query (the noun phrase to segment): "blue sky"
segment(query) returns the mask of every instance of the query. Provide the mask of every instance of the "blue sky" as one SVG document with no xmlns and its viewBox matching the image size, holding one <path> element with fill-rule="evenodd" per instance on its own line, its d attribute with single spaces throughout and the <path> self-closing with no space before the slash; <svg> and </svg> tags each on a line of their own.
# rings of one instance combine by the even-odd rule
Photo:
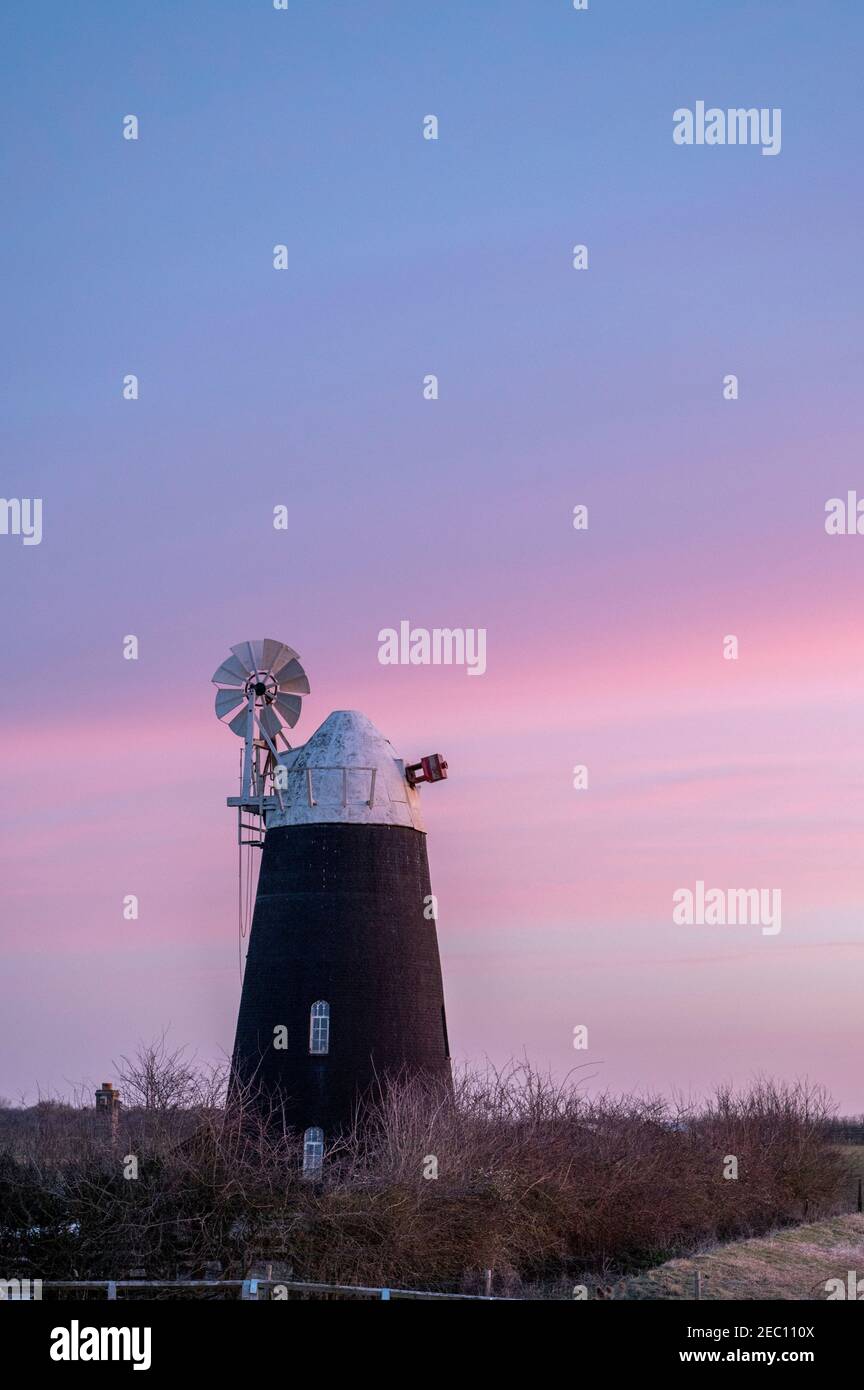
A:
<svg viewBox="0 0 864 1390">
<path fill-rule="evenodd" d="M 165 1023 L 209 1052 L 230 1045 L 234 1010 L 230 827 L 223 805 L 235 753 L 211 716 L 209 676 L 232 641 L 267 633 L 298 646 L 314 681 L 309 732 L 332 708 L 360 704 L 406 752 L 457 749 L 459 765 L 435 811 L 434 857 L 453 903 L 443 942 L 454 1046 L 465 1056 L 521 1050 L 562 1068 L 588 945 L 605 982 L 591 1003 L 604 1020 L 604 1078 L 614 1085 L 708 1084 L 727 1064 L 723 1030 L 703 1044 L 697 1009 L 668 1010 L 693 987 L 673 942 L 656 945 L 661 1011 L 633 1024 L 668 1039 L 653 1052 L 635 1046 L 618 1019 L 622 938 L 640 961 L 661 900 L 632 811 L 646 778 L 699 786 L 704 759 L 741 771 L 743 791 L 663 804 L 668 892 L 717 853 L 724 873 L 769 871 L 788 875 L 789 972 L 777 971 L 775 1053 L 754 1044 L 772 974 L 754 974 L 731 1070 L 774 1064 L 813 1070 L 864 1109 L 849 1063 L 853 1000 L 843 992 L 858 919 L 853 854 L 862 811 L 846 781 L 860 745 L 860 561 L 855 546 L 824 544 L 823 501 L 861 483 L 860 59 L 864 12 L 854 3 L 603 3 L 376 3 L 154 3 L 128 8 L 94 0 L 84 6 L 7 6 L 0 21 L 2 155 L 3 495 L 44 498 L 44 543 L 29 549 L 0 537 L 8 679 L 0 691 L 7 741 L 5 896 L 11 929 L 8 1009 L 21 1027 L 0 1088 L 58 1083 L 56 1032 L 34 1044 L 19 982 L 43 970 L 39 1018 L 63 1002 L 66 1075 L 82 1075 Z M 403 619 L 489 628 L 489 677 L 466 682 L 441 671 L 390 674 L 376 665 L 376 632 Z M 700 99 L 712 105 L 782 107 L 783 152 L 675 147 L 671 113 Z M 624 788 L 585 828 L 560 790 L 590 740 L 599 784 Z M 112 905 L 133 877 L 161 907 L 147 941 L 118 935 Z M 733 694 L 709 660 L 724 632 L 742 630 L 750 657 Z M 802 1029 L 808 953 L 826 942 L 824 1013 Z M 87 991 L 124 985 L 117 1016 L 93 1026 Z M 570 509 L 582 500 L 597 519 L 575 552 Z M 133 670 L 117 656 L 124 633 L 140 633 L 143 657 Z M 719 391 L 725 372 L 740 374 L 742 398 L 730 408 Z M 529 785 L 529 809 L 518 828 L 500 820 Z M 513 879 L 522 844 L 530 923 Z M 766 790 L 757 760 L 775 753 L 782 767 Z M 275 503 L 291 510 L 287 539 L 269 525 Z M 573 243 L 589 245 L 589 273 L 571 270 Z M 140 376 L 139 401 L 121 399 L 124 373 Z M 425 373 L 439 375 L 440 400 L 421 399 Z M 272 270 L 273 244 L 288 245 L 289 271 Z M 121 139 L 125 114 L 140 117 L 140 140 Z M 439 116 L 439 141 L 420 138 L 425 114 Z M 506 1008 L 485 999 L 491 969 Z M 526 983 L 524 951 L 541 963 Z"/>
</svg>

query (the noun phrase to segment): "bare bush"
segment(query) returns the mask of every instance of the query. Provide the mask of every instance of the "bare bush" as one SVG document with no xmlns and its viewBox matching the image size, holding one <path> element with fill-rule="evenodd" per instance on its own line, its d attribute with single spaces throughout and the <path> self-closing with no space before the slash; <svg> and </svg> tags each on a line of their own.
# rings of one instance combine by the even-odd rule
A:
<svg viewBox="0 0 864 1390">
<path fill-rule="evenodd" d="M 254 1260 L 268 1262 L 299 1279 L 455 1289 L 476 1287 L 482 1271 L 493 1269 L 500 1290 L 592 1274 L 604 1280 L 687 1251 L 702 1243 L 751 1234 L 837 1210 L 845 1170 L 827 1134 L 831 1106 L 818 1088 L 759 1080 L 740 1094 L 722 1087 L 706 1105 L 670 1104 L 658 1097 L 587 1096 L 574 1077 L 559 1085 L 524 1063 L 457 1076 L 453 1091 L 416 1078 L 389 1078 L 366 1103 L 353 1129 L 330 1148 L 319 1180 L 303 1180 L 301 1142 L 257 1096 L 227 1088 L 224 1070 L 204 1071 L 162 1041 L 124 1062 L 117 1074 L 127 1101 L 115 1130 L 92 1110 L 50 1102 L 0 1115 L 0 1253 L 4 1269 L 48 1278 L 199 1275 L 217 1263 L 227 1277 L 245 1274 Z M 724 1177 L 730 1155 L 737 1160 L 737 1179 Z M 136 1158 L 137 1178 L 127 1176 L 129 1156 Z"/>
</svg>

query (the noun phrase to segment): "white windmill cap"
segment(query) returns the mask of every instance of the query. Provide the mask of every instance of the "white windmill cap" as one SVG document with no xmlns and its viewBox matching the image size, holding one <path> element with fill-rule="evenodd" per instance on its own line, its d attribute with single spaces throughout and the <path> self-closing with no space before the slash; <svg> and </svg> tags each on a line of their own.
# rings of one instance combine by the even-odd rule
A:
<svg viewBox="0 0 864 1390">
<path fill-rule="evenodd" d="M 425 833 L 418 791 L 407 782 L 404 761 L 398 757 L 390 743 L 364 713 L 352 710 L 333 711 L 305 744 L 279 756 L 278 762 L 285 770 L 281 795 L 283 806 L 267 811 L 267 828 L 318 823 L 348 823 L 405 826 Z"/>
</svg>

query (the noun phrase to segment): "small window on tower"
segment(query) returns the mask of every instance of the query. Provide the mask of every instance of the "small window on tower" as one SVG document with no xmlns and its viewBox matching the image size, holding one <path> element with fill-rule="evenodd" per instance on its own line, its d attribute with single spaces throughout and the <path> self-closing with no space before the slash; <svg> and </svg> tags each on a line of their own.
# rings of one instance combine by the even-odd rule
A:
<svg viewBox="0 0 864 1390">
<path fill-rule="evenodd" d="M 304 1133 L 303 1164 L 303 1175 L 311 1175 L 320 1171 L 323 1163 L 324 1138 L 323 1131 L 320 1127 L 310 1127 Z"/>
<path fill-rule="evenodd" d="M 313 1055 L 326 1055 L 329 1051 L 330 1008 L 328 1003 L 324 1001 L 317 1001 L 311 1006 L 310 1017 L 309 1052 Z"/>
</svg>

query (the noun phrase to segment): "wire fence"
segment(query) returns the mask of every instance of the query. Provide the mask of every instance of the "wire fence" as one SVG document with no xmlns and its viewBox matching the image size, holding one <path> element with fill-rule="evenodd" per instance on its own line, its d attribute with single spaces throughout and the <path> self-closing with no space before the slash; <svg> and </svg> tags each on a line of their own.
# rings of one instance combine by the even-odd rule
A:
<svg viewBox="0 0 864 1390">
<path fill-rule="evenodd" d="M 355 1299 L 371 1301 L 409 1300 L 484 1301 L 506 1301 L 490 1294 L 475 1295 L 392 1288 L 304 1282 L 271 1278 L 248 1278 L 244 1280 L 74 1280 L 70 1281 L 12 1280 L 0 1281 L 0 1301 L 30 1301 L 48 1298 L 62 1300 L 70 1298 L 80 1302 L 82 1298 L 103 1301 L 139 1299 L 196 1297 L 248 1301 L 282 1301 L 292 1299 Z"/>
</svg>

